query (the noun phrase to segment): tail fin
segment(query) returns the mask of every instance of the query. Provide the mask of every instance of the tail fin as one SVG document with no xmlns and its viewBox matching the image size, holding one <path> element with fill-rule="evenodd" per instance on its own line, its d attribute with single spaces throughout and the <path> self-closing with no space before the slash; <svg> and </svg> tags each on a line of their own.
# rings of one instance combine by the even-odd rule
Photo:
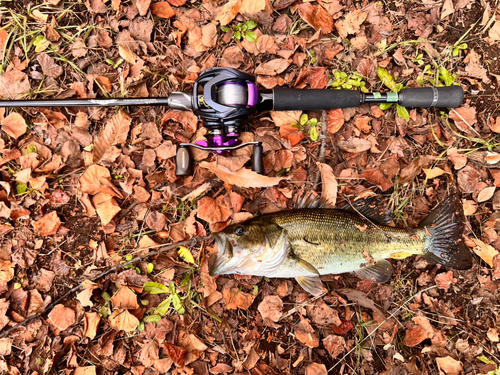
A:
<svg viewBox="0 0 500 375">
<path fill-rule="evenodd" d="M 424 229 L 427 236 L 425 246 L 426 253 L 422 256 L 427 259 L 451 268 L 463 270 L 471 268 L 472 264 L 472 258 L 471 253 L 464 241 L 463 236 L 465 225 L 465 217 L 461 200 L 457 194 L 452 194 L 441 203 L 419 224 L 419 228 Z"/>
</svg>

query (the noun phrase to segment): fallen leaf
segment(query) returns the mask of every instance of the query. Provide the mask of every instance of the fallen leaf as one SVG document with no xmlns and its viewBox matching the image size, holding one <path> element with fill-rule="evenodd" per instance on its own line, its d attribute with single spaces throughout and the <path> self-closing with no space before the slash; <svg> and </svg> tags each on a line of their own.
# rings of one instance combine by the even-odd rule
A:
<svg viewBox="0 0 500 375">
<path fill-rule="evenodd" d="M 242 14 L 257 15 L 261 12 L 267 13 L 267 15 L 271 15 L 273 11 L 273 7 L 269 0 L 242 0 L 240 10 L 239 8 L 239 13 Z"/>
<path fill-rule="evenodd" d="M 61 224 L 61 222 L 56 212 L 57 211 L 52 211 L 33 223 L 34 230 L 38 235 L 43 236 L 48 236 L 55 235 Z"/>
<path fill-rule="evenodd" d="M 368 135 L 371 131 L 371 125 L 370 127 L 369 123 L 371 120 L 371 118 L 367 116 L 357 116 L 354 120 L 354 125 L 362 132 Z"/>
<path fill-rule="evenodd" d="M 0 29 L 0 53 L 3 53 L 5 49 L 5 47 L 9 34 L 4 28 Z"/>
<path fill-rule="evenodd" d="M 16 112 L 13 112 L 1 120 L 2 130 L 12 137 L 16 139 L 21 136 L 26 134 L 27 126 L 26 122 L 20 114 Z"/>
<path fill-rule="evenodd" d="M 135 65 L 139 57 L 135 54 L 133 50 L 125 46 L 119 44 L 118 49 L 119 53 L 120 57 L 121 57 L 131 65 Z"/>
<path fill-rule="evenodd" d="M 14 270 L 15 266 L 13 262 L 2 260 L 0 258 L 0 280 L 6 283 L 12 280 L 14 276 Z"/>
<path fill-rule="evenodd" d="M 449 272 L 439 274 L 435 277 L 435 281 L 438 288 L 443 289 L 447 292 L 453 282 L 456 281 L 453 277 L 453 271 L 447 271 Z"/>
<path fill-rule="evenodd" d="M 333 170 L 328 164 L 316 162 L 321 173 L 322 189 L 321 197 L 327 201 L 333 208 L 336 204 L 338 189 L 338 184 L 334 174 L 333 175 Z"/>
<path fill-rule="evenodd" d="M 188 352 L 184 349 L 178 346 L 165 342 L 161 344 L 163 349 L 170 358 L 176 364 L 179 366 L 184 366 L 185 361 L 185 357 L 187 353 Z"/>
<path fill-rule="evenodd" d="M 309 84 L 312 89 L 325 89 L 327 86 L 330 79 L 324 67 L 309 67 L 301 71 L 295 83 L 295 87 L 301 89 L 305 87 Z"/>
<path fill-rule="evenodd" d="M 175 16 L 175 12 L 172 8 L 168 2 L 158 2 L 150 5 L 151 12 L 155 15 L 161 18 L 171 18 Z"/>
<path fill-rule="evenodd" d="M 99 314 L 96 312 L 85 312 L 84 323 L 84 335 L 92 340 L 94 339 L 97 333 L 97 329 L 101 318 Z"/>
<path fill-rule="evenodd" d="M 70 308 L 68 308 L 61 304 L 57 304 L 51 311 L 48 316 L 47 322 L 51 325 L 60 330 L 63 331 L 71 326 L 76 323 L 76 314 L 74 310 Z"/>
<path fill-rule="evenodd" d="M 105 193 L 99 193 L 93 197 L 92 202 L 101 220 L 102 225 L 105 226 L 109 224 L 114 217 L 121 209 L 119 205 L 116 201 L 113 196 Z"/>
<path fill-rule="evenodd" d="M 475 193 L 483 189 L 487 185 L 481 181 L 481 176 L 479 172 L 474 168 L 470 165 L 467 165 L 457 173 L 457 181 L 462 193 L 467 194 L 471 193 Z"/>
<path fill-rule="evenodd" d="M 425 174 L 427 179 L 433 179 L 442 175 L 446 173 L 445 171 L 438 167 L 433 167 L 435 168 L 428 169 L 424 169 Z"/>
<path fill-rule="evenodd" d="M 231 211 L 224 205 L 222 200 L 222 196 L 217 200 L 206 196 L 199 200 L 198 203 L 197 217 L 211 224 L 219 222 L 224 222 L 228 220 L 231 216 Z"/>
<path fill-rule="evenodd" d="M 471 247 L 476 254 L 491 267 L 493 267 L 493 258 L 500 253 L 490 245 L 485 244 L 484 242 L 478 239 L 474 238 L 467 238 L 465 241 L 467 246 Z"/>
<path fill-rule="evenodd" d="M 110 327 L 118 331 L 122 331 L 129 332 L 135 331 L 139 324 L 139 320 L 126 309 L 118 309 L 113 312 L 108 318 Z"/>
<path fill-rule="evenodd" d="M 132 2 L 138 10 L 140 16 L 145 16 L 147 13 L 149 9 L 151 2 L 151 0 L 133 0 Z"/>
<path fill-rule="evenodd" d="M 257 353 L 253 347 L 252 347 L 246 359 L 243 363 L 243 367 L 248 371 L 249 371 L 254 368 L 257 363 L 261 358 L 260 357 Z"/>
<path fill-rule="evenodd" d="M 318 325 L 332 325 L 337 326 L 341 324 L 341 320 L 340 319 L 337 311 L 329 306 L 322 300 L 318 300 L 312 304 L 307 307 L 307 311 L 313 322 Z"/>
<path fill-rule="evenodd" d="M 131 289 L 126 286 L 121 286 L 117 292 L 113 296 L 111 299 L 113 305 L 113 309 L 129 309 L 133 310 L 139 308 L 139 305 L 137 301 L 137 296 Z"/>
<path fill-rule="evenodd" d="M 436 358 L 436 362 L 440 370 L 449 375 L 458 375 L 463 372 L 462 364 L 461 362 L 456 360 L 449 356 L 441 358 Z"/>
<path fill-rule="evenodd" d="M 265 75 L 274 76 L 283 72 L 289 67 L 292 62 L 292 60 L 285 59 L 281 59 L 277 58 L 279 59 L 274 59 L 269 61 L 265 63 L 260 64 L 255 70 L 254 74 L 260 74 Z"/>
<path fill-rule="evenodd" d="M 465 216 L 470 216 L 474 214 L 477 210 L 478 207 L 476 202 L 469 200 L 464 200 L 466 199 L 462 200 L 464 212 Z"/>
<path fill-rule="evenodd" d="M 468 160 L 466 155 L 460 154 L 456 148 L 451 148 L 447 150 L 447 154 L 450 161 L 451 160 L 454 165 L 455 170 L 459 170 L 463 168 L 467 163 L 467 159 Z"/>
<path fill-rule="evenodd" d="M 175 7 L 183 6 L 186 2 L 186 0 L 166 0 L 173 6 L 177 6 Z"/>
<path fill-rule="evenodd" d="M 294 332 L 298 340 L 309 347 L 314 348 L 319 346 L 319 336 L 310 325 L 309 320 L 304 318 L 294 327 Z"/>
<path fill-rule="evenodd" d="M 486 84 L 492 83 L 489 77 L 488 71 L 483 65 L 483 60 L 481 56 L 472 49 L 470 49 L 464 61 L 466 65 L 465 70 L 468 76 L 477 78 L 481 79 Z"/>
<path fill-rule="evenodd" d="M 331 109 L 327 111 L 327 115 L 328 131 L 330 134 L 334 134 L 339 131 L 342 126 L 343 126 L 345 122 L 343 110 L 340 108 L 336 109 Z"/>
<path fill-rule="evenodd" d="M 367 13 L 361 10 L 355 10 L 357 11 L 350 12 L 346 14 L 344 19 L 336 22 L 335 26 L 342 38 L 346 38 L 350 34 L 356 34 L 360 32 L 360 27 L 367 17 Z"/>
<path fill-rule="evenodd" d="M 498 342 L 500 341 L 499 337 L 499 333 L 497 328 L 493 328 L 491 326 L 488 330 L 487 335 L 488 339 L 492 342 Z"/>
<path fill-rule="evenodd" d="M 334 335 L 330 335 L 323 339 L 322 341 L 324 346 L 332 357 L 332 358 L 336 359 L 340 354 L 344 352 L 346 348 L 346 344 L 345 340 L 342 336 Z"/>
<path fill-rule="evenodd" d="M 199 166 L 210 170 L 214 173 L 227 184 L 234 185 L 247 188 L 252 187 L 267 187 L 277 185 L 284 178 L 276 177 L 267 177 L 245 168 L 241 169 L 236 172 L 232 172 L 228 169 L 223 167 L 218 167 L 215 162 L 210 163 L 206 162 L 201 162 Z"/>
<path fill-rule="evenodd" d="M 114 186 L 111 181 L 111 176 L 108 169 L 104 167 L 94 164 L 87 168 L 78 181 L 80 190 L 84 193 L 92 195 L 95 195 L 99 193 L 104 193 L 118 197 L 123 198 L 119 192 Z"/>
<path fill-rule="evenodd" d="M 477 122 L 476 115 L 476 111 L 475 107 L 470 107 L 467 105 L 462 105 L 461 107 L 453 109 L 452 108 L 449 114 L 449 117 L 454 120 L 456 126 L 461 130 L 465 132 L 470 132 L 473 125 Z"/>
<path fill-rule="evenodd" d="M 87 366 L 83 367 L 78 367 L 74 369 L 73 375 L 96 375 L 96 366 Z"/>
<path fill-rule="evenodd" d="M 328 375 L 328 373 L 325 365 L 324 364 L 312 363 L 306 368 L 305 373 L 305 375 Z"/>
<path fill-rule="evenodd" d="M 379 168 L 374 168 L 372 169 L 366 169 L 358 176 L 365 179 L 371 183 L 378 186 L 383 192 L 393 187 L 393 184 L 391 178 Z"/>
<path fill-rule="evenodd" d="M 189 111 L 176 111 L 172 110 L 167 112 L 160 122 L 164 125 L 167 121 L 172 120 L 179 123 L 183 125 L 184 129 L 188 132 L 193 134 L 197 131 L 198 118 L 193 112 Z"/>
<path fill-rule="evenodd" d="M 1 75 L 0 76 L 0 97 L 8 99 L 19 99 L 25 96 L 29 92 L 31 88 L 28 77 L 26 74 L 16 69 L 13 69 Z"/>
<path fill-rule="evenodd" d="M 6 337 L 1 339 L 0 340 L 0 356 L 7 356 L 11 355 L 12 344 L 13 342 L 13 338 Z"/>
<path fill-rule="evenodd" d="M 346 288 L 344 288 L 337 291 L 345 295 L 346 295 L 349 300 L 357 303 L 361 306 L 372 310 L 382 317 L 386 316 L 383 311 L 375 305 L 375 303 L 364 293 L 358 290 Z"/>
<path fill-rule="evenodd" d="M 43 73 L 47 76 L 54 78 L 54 79 L 60 77 L 63 73 L 63 68 L 55 63 L 55 60 L 50 56 L 46 53 L 42 53 L 37 56 L 37 61 L 39 62 L 42 69 Z"/>
<path fill-rule="evenodd" d="M 302 111 L 271 111 L 270 114 L 272 119 L 276 126 L 280 127 L 284 125 L 289 125 L 293 123 L 299 123 L 300 117 L 302 113 Z"/>
<path fill-rule="evenodd" d="M 492 198 L 495 192 L 496 187 L 494 186 L 490 187 L 487 187 L 481 190 L 478 195 L 477 198 L 477 202 L 479 203 L 487 201 Z"/>
<path fill-rule="evenodd" d="M 202 30 L 202 44 L 206 47 L 213 47 L 216 45 L 217 41 L 217 30 L 216 26 L 212 23 L 210 23 L 200 29 Z"/>
<path fill-rule="evenodd" d="M 313 5 L 309 3 L 301 3 L 298 7 L 299 13 L 302 18 L 312 27 L 316 30 L 321 30 L 323 35 L 331 33 L 333 29 L 334 24 L 332 16 L 320 5 Z"/>
<path fill-rule="evenodd" d="M 279 296 L 266 296 L 263 300 L 258 306 L 259 311 L 262 316 L 263 320 L 269 319 L 277 323 L 282 315 L 283 307 L 283 302 Z"/>
<path fill-rule="evenodd" d="M 490 39 L 490 44 L 492 44 L 496 41 L 499 41 L 500 39 L 500 23 L 499 21 L 495 21 L 494 25 L 491 27 L 488 34 Z"/>
<path fill-rule="evenodd" d="M 305 138 L 304 132 L 297 127 L 290 124 L 291 125 L 282 125 L 280 128 L 280 135 L 285 139 L 289 140 L 292 147 L 296 146 L 297 144 Z"/>
<path fill-rule="evenodd" d="M 338 142 L 338 147 L 344 151 L 351 153 L 360 153 L 371 149 L 372 145 L 372 144 L 368 139 L 358 138 L 352 138 L 346 141 L 342 141 Z"/>
<path fill-rule="evenodd" d="M 92 154 L 93 154 L 93 162 L 98 163 L 109 149 L 114 145 L 124 145 L 127 139 L 132 119 L 125 111 L 119 109 L 119 112 L 112 117 L 107 123 L 104 129 L 95 142 Z"/>
<path fill-rule="evenodd" d="M 224 363 L 218 363 L 217 365 L 209 369 L 209 372 L 215 374 L 229 373 L 233 371 L 233 368 L 230 366 Z"/>
<path fill-rule="evenodd" d="M 215 20 L 219 21 L 221 26 L 224 26 L 230 23 L 236 16 L 241 8 L 242 0 L 229 0 L 222 8 L 219 14 Z"/>
<path fill-rule="evenodd" d="M 419 344 L 423 341 L 427 339 L 432 339 L 434 336 L 434 330 L 431 325 L 429 321 L 426 317 L 418 315 L 412 318 L 413 322 L 417 324 L 417 328 L 407 329 L 405 337 L 403 341 L 403 344 L 410 347 L 413 347 Z"/>
<path fill-rule="evenodd" d="M 243 292 L 238 288 L 228 288 L 223 291 L 223 296 L 226 303 L 226 309 L 230 310 L 233 309 L 248 309 L 252 304 L 256 296 L 256 295 Z"/>
<path fill-rule="evenodd" d="M 444 0 L 440 18 L 442 20 L 448 16 L 454 13 L 454 6 L 452 0 Z"/>
</svg>

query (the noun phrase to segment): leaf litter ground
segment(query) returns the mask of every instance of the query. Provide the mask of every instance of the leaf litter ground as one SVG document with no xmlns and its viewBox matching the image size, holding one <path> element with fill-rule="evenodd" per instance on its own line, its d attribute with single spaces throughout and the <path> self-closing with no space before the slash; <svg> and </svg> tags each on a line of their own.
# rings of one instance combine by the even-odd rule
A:
<svg viewBox="0 0 500 375">
<path fill-rule="evenodd" d="M 352 373 L 375 374 L 490 373 L 500 364 L 497 313 L 500 270 L 498 222 L 500 176 L 497 143 L 500 119 L 498 105 L 500 21 L 496 2 L 453 1 L 416 3 L 327 1 L 298 3 L 294 0 L 187 3 L 183 0 L 159 1 L 91 0 L 84 3 L 25 0 L 0 4 L 1 98 L 71 98 L 163 96 L 174 90 L 189 90 L 201 71 L 212 66 L 234 67 L 253 73 L 262 87 L 371 89 L 385 91 L 399 83 L 408 86 L 460 83 L 466 92 L 465 104 L 454 111 L 380 109 L 376 106 L 320 112 L 265 113 L 249 120 L 241 137 L 246 141 L 260 140 L 264 145 L 266 178 L 254 176 L 248 168 L 249 150 L 241 150 L 226 158 L 196 150 L 194 177 L 176 178 L 173 160 L 178 143 L 203 139 L 207 132 L 193 115 L 154 107 L 112 109 L 72 108 L 1 110 L 0 273 L 0 325 L 3 332 L 39 312 L 41 316 L 0 339 L 0 369 L 7 373 L 48 373 L 52 371 L 79 374 L 131 373 L 136 374 L 282 373 L 301 374 Z M 143 259 L 93 282 L 88 281 L 112 267 L 143 256 L 165 244 L 205 235 L 256 215 L 291 208 L 299 195 L 311 190 L 337 201 L 380 194 L 393 211 L 395 224 L 414 226 L 450 192 L 461 191 L 468 222 L 467 244 L 476 256 L 474 268 L 467 271 L 449 271 L 417 257 L 393 261 L 395 274 L 388 284 L 377 285 L 349 274 L 321 277 L 328 290 L 319 298 L 310 298 L 294 281 L 257 277 L 209 277 L 208 270 L 217 248 L 209 242 Z M 73 287 L 81 285 L 81 290 L 46 309 Z M 242 29 L 249 19 L 257 23 L 249 35 Z"/>
</svg>

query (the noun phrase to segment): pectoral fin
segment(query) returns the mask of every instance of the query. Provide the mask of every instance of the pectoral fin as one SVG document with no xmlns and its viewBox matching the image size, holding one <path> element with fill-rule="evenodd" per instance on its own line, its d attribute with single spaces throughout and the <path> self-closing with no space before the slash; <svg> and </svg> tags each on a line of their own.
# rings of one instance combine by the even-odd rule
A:
<svg viewBox="0 0 500 375">
<path fill-rule="evenodd" d="M 318 296 L 322 294 L 323 290 L 323 286 L 322 282 L 320 278 L 316 276 L 307 277 L 303 276 L 299 276 L 301 277 L 296 277 L 296 279 L 300 286 L 306 291 L 315 296 Z"/>
<path fill-rule="evenodd" d="M 308 262 L 300 258 L 296 257 L 295 258 L 296 264 L 303 268 L 309 272 L 313 274 L 320 275 L 319 271 L 312 265 Z"/>
<path fill-rule="evenodd" d="M 391 278 L 393 269 L 391 263 L 386 260 L 380 260 L 373 265 L 368 266 L 354 272 L 358 276 L 364 279 L 369 280 L 376 283 L 385 283 Z"/>
</svg>

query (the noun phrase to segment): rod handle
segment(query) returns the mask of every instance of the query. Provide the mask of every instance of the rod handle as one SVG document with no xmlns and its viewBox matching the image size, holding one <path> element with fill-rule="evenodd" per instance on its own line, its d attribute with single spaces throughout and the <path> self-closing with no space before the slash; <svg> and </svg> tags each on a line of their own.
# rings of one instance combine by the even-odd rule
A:
<svg viewBox="0 0 500 375">
<path fill-rule="evenodd" d="M 456 86 L 442 87 L 414 88 L 403 89 L 399 93 L 399 98 L 398 102 L 401 106 L 408 107 L 415 107 L 428 108 L 432 107 L 445 108 L 454 108 L 458 107 L 462 104 L 464 96 L 464 92 L 461 86 Z"/>
</svg>

